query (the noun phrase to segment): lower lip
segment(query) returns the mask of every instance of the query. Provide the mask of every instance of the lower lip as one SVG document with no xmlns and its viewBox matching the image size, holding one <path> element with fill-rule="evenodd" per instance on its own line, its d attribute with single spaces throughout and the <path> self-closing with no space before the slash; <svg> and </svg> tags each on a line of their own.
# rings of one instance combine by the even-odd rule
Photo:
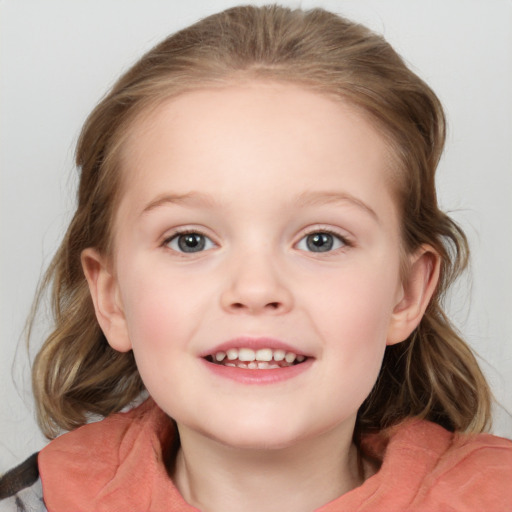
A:
<svg viewBox="0 0 512 512">
<path fill-rule="evenodd" d="M 265 385 L 276 384 L 296 377 L 308 370 L 311 366 L 313 362 L 313 358 L 309 358 L 299 364 L 287 367 L 271 369 L 249 369 L 225 366 L 209 362 L 205 359 L 201 359 L 209 370 L 218 376 L 232 380 L 242 384 L 253 385 Z"/>
</svg>

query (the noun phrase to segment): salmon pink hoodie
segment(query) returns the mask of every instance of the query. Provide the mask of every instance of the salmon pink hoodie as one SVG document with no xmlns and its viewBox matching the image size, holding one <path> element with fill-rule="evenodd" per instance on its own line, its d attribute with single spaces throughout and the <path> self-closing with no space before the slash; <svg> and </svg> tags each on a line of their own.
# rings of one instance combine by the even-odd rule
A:
<svg viewBox="0 0 512 512">
<path fill-rule="evenodd" d="M 417 420 L 410 420 L 381 433 L 368 436 L 363 439 L 363 451 L 382 461 L 380 470 L 361 485 L 320 508 L 315 512 L 454 512 L 512 512 L 512 442 L 489 434 L 472 435 L 454 434 L 433 423 Z M 91 511 L 120 512 L 194 512 L 198 510 L 187 504 L 167 474 L 164 462 L 176 442 L 174 425 L 152 400 L 148 400 L 128 413 L 119 413 L 99 422 L 90 424 L 57 438 L 41 451 L 38 460 L 45 504 L 49 512 Z"/>
</svg>

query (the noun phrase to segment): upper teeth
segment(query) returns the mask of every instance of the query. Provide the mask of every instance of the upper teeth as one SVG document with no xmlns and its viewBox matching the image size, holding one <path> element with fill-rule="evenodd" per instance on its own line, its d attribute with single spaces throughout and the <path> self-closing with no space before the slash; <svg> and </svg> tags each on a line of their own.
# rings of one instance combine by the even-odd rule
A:
<svg viewBox="0 0 512 512">
<path fill-rule="evenodd" d="M 279 349 L 264 348 L 256 350 L 253 350 L 249 348 L 231 348 L 226 351 L 219 351 L 214 354 L 214 359 L 219 362 L 223 361 L 226 357 L 230 361 L 237 360 L 245 362 L 258 361 L 264 362 L 277 361 L 281 361 L 285 360 L 288 363 L 292 363 L 296 360 L 299 362 L 303 362 L 306 358 L 305 356 L 296 354 L 292 352 L 286 352 L 285 350 Z"/>
</svg>

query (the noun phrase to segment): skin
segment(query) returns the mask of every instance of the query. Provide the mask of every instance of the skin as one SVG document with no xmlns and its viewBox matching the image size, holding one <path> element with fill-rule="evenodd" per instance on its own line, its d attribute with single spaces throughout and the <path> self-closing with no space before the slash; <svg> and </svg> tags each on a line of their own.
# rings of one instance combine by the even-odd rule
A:
<svg viewBox="0 0 512 512">
<path fill-rule="evenodd" d="M 439 257 L 427 246 L 408 256 L 410 270 L 406 285 L 400 278 L 400 221 L 390 184 L 392 158 L 384 139 L 366 118 L 344 102 L 290 85 L 257 82 L 187 93 L 169 101 L 134 125 L 123 155 L 124 189 L 116 219 L 113 257 L 107 258 L 92 248 L 83 252 L 82 260 L 100 324 L 110 344 L 118 351 L 133 350 L 142 379 L 154 400 L 177 422 L 182 443 L 172 477 L 187 501 L 205 511 L 312 510 L 361 484 L 352 437 L 357 410 L 375 384 L 386 345 L 402 342 L 418 324 L 438 281 Z M 214 374 L 201 357 L 220 343 L 242 336 L 251 338 L 270 337 L 284 341 L 309 357 L 309 368 L 290 379 L 265 385 L 243 383 Z M 180 253 L 176 229 L 204 234 L 205 251 Z M 333 232 L 334 249 L 317 253 L 307 245 L 309 234 Z"/>
</svg>

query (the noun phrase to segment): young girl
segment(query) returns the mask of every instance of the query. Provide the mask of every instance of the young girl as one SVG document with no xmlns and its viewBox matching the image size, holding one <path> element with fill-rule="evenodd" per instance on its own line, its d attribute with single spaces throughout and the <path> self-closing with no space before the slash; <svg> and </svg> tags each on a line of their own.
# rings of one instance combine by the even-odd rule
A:
<svg viewBox="0 0 512 512">
<path fill-rule="evenodd" d="M 54 441 L 0 481 L 0 507 L 56 511 L 356 511 L 512 511 L 512 442 L 482 433 L 490 422 L 490 391 L 470 350 L 452 327 L 440 304 L 444 293 L 465 266 L 468 253 L 464 233 L 437 206 L 434 176 L 445 138 L 444 114 L 437 98 L 382 38 L 361 26 L 319 9 L 306 12 L 277 7 L 238 7 L 210 17 L 168 38 L 146 55 L 121 78 L 88 118 L 78 143 L 77 164 L 81 171 L 77 211 L 42 285 L 51 286 L 56 326 L 34 361 L 33 380 L 41 429 Z"/>
</svg>

